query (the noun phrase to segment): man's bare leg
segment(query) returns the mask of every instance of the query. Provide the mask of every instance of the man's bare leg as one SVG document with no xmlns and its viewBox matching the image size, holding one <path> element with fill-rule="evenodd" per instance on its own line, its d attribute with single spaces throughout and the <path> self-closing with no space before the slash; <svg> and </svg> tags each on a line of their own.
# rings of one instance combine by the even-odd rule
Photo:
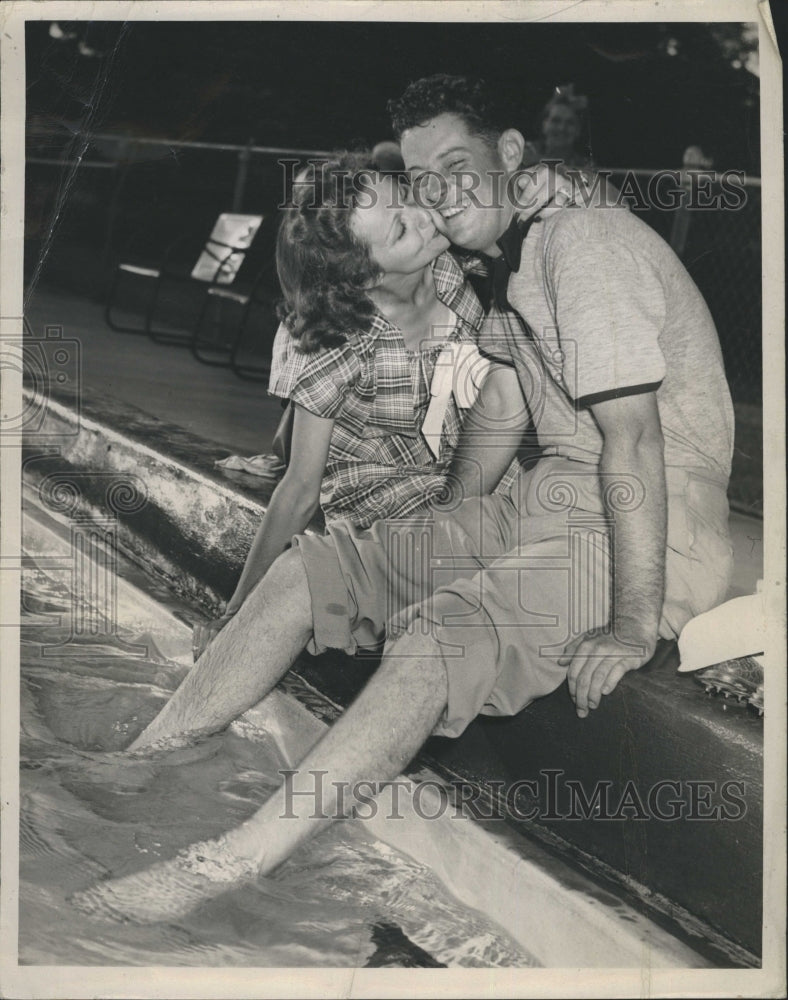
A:
<svg viewBox="0 0 788 1000">
<path fill-rule="evenodd" d="M 379 784 L 398 776 L 431 734 L 447 703 L 447 682 L 445 666 L 438 647 L 424 636 L 405 636 L 396 643 L 357 698 L 300 763 L 291 781 L 279 788 L 254 816 L 222 838 L 227 849 L 236 857 L 249 860 L 259 874 L 266 874 L 283 861 L 300 843 L 327 825 L 327 819 L 316 818 L 315 784 L 320 789 L 319 811 L 328 819 L 336 816 L 339 803 L 347 812 L 356 802 L 351 792 L 361 782 Z M 365 796 L 372 792 L 366 784 L 361 790 Z M 325 772 L 316 778 L 314 772 Z"/>
<path fill-rule="evenodd" d="M 235 616 L 214 639 L 159 714 L 129 747 L 133 750 L 179 735 L 214 732 L 227 725 L 267 694 L 287 671 L 310 638 L 312 627 L 311 603 L 306 576 L 300 555 L 292 549 L 278 558 L 264 578 L 250 594 Z"/>
<path fill-rule="evenodd" d="M 430 735 L 447 702 L 447 681 L 443 659 L 428 637 L 408 636 L 399 640 L 353 704 L 300 763 L 291 785 L 281 787 L 251 818 L 218 839 L 194 845 L 177 858 L 132 875 L 102 883 L 72 899 L 84 911 L 146 922 L 176 918 L 223 891 L 276 867 L 303 841 L 327 826 L 337 810 L 338 788 L 343 788 L 344 808 L 353 806 L 352 790 L 360 781 L 379 783 L 395 777 Z M 321 776 L 322 809 L 316 810 L 314 775 L 310 771 L 326 772 Z"/>
</svg>

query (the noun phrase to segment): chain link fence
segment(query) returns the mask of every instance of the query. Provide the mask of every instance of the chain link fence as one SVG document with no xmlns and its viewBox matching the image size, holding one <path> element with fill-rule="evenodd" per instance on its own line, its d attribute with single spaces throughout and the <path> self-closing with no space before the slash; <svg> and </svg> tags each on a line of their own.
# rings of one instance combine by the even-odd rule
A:
<svg viewBox="0 0 788 1000">
<path fill-rule="evenodd" d="M 762 277 L 761 254 L 761 191 L 759 187 L 748 186 L 746 202 L 737 211 L 693 212 L 682 258 L 705 298 L 716 323 L 736 415 L 735 441 L 730 491 L 730 503 L 736 510 L 763 515 L 762 412 Z"/>
<path fill-rule="evenodd" d="M 735 211 L 697 212 L 693 213 L 682 258 L 687 268 L 703 294 L 713 315 L 720 338 L 733 398 L 740 402 L 758 403 L 761 399 L 762 383 L 761 188 L 747 187 L 747 202 Z"/>
</svg>

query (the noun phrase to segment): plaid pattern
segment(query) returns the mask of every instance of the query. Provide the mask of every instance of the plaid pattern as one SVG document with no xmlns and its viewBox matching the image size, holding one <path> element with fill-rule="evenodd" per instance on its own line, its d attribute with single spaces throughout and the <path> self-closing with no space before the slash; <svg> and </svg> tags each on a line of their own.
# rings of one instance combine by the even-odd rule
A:
<svg viewBox="0 0 788 1000">
<path fill-rule="evenodd" d="M 484 311 L 454 258 L 446 251 L 431 264 L 438 296 L 458 316 L 456 326 L 436 335 L 420 352 L 407 350 L 399 330 L 378 313 L 365 333 L 351 333 L 343 345 L 310 354 L 302 354 L 284 326 L 278 330 L 274 344 L 269 393 L 290 399 L 315 415 L 335 420 L 326 469 L 321 488 L 321 505 L 327 520 L 346 519 L 363 528 L 380 519 L 405 516 L 442 494 L 447 468 L 459 439 L 462 419 L 452 396 L 444 421 L 439 460 L 435 461 L 420 432 L 430 399 L 430 384 L 440 349 L 449 342 L 476 342 Z"/>
</svg>

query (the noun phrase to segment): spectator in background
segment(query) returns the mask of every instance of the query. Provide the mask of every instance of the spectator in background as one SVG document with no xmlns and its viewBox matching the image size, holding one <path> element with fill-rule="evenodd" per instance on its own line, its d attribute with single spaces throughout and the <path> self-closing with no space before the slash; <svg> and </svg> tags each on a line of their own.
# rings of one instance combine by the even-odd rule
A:
<svg viewBox="0 0 788 1000">
<path fill-rule="evenodd" d="M 524 166 L 530 166 L 542 160 L 559 160 L 568 168 L 584 168 L 592 165 L 588 150 L 587 110 L 588 104 L 587 97 L 575 94 L 573 83 L 556 87 L 553 95 L 544 107 L 541 116 L 541 139 L 527 143 L 524 152 Z"/>
</svg>

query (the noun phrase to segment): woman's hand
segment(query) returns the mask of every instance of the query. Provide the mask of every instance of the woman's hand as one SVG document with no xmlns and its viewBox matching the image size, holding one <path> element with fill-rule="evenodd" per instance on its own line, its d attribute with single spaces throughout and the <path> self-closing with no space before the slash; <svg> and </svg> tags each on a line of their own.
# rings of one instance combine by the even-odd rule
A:
<svg viewBox="0 0 788 1000">
<path fill-rule="evenodd" d="M 195 662 L 198 660 L 209 644 L 228 622 L 232 619 L 234 612 L 225 612 L 223 615 L 204 624 L 199 623 L 194 626 L 193 631 L 193 657 Z"/>
</svg>

